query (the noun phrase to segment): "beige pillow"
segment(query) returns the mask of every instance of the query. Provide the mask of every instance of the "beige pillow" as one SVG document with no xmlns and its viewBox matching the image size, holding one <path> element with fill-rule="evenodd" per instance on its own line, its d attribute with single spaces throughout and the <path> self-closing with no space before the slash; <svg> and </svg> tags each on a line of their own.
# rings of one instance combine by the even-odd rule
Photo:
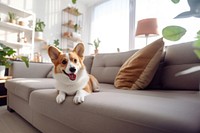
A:
<svg viewBox="0 0 200 133">
<path fill-rule="evenodd" d="M 115 79 L 114 83 L 115 87 L 119 88 L 132 89 L 142 89 L 146 87 L 151 81 L 159 65 L 163 51 L 164 43 L 162 38 L 161 38 L 157 40 L 143 48 L 139 50 L 134 54 L 123 64 L 118 73 Z"/>
</svg>

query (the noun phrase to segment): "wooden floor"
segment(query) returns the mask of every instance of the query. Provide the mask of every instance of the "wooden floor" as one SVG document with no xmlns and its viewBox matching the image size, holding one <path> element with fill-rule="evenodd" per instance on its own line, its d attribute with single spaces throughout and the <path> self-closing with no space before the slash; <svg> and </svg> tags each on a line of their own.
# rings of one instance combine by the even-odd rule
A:
<svg viewBox="0 0 200 133">
<path fill-rule="evenodd" d="M 39 131 L 32 126 L 26 121 L 17 114 L 15 112 L 11 113 L 5 109 L 8 107 L 4 106 L 0 106 L 0 133 L 40 133 Z"/>
</svg>

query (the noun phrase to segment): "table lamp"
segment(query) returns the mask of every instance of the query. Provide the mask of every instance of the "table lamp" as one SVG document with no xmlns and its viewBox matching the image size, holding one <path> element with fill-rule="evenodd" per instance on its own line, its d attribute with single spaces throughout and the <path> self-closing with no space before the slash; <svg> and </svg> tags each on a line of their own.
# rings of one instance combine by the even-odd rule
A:
<svg viewBox="0 0 200 133">
<path fill-rule="evenodd" d="M 136 34 L 134 35 L 144 37 L 146 38 L 146 46 L 148 42 L 148 37 L 152 36 L 156 36 L 159 35 L 158 32 L 157 19 L 155 18 L 149 18 L 147 19 L 143 19 L 138 21 L 136 32 Z"/>
</svg>

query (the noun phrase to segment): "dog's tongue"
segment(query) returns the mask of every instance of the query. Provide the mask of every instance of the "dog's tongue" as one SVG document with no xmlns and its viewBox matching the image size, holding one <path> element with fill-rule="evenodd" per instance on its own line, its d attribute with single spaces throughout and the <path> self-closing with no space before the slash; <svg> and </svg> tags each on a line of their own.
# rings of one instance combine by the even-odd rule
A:
<svg viewBox="0 0 200 133">
<path fill-rule="evenodd" d="M 76 75 L 74 74 L 68 74 L 68 75 L 70 79 L 71 80 L 75 80 L 76 79 Z"/>
</svg>

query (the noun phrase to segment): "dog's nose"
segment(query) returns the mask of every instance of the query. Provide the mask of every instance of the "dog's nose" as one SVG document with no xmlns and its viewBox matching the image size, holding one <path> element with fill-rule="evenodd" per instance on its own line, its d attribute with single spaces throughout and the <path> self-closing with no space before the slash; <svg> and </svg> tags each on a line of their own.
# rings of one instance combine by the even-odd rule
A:
<svg viewBox="0 0 200 133">
<path fill-rule="evenodd" d="M 75 73 L 76 69 L 75 67 L 71 67 L 70 66 L 69 71 L 73 73 L 74 71 Z"/>
</svg>

